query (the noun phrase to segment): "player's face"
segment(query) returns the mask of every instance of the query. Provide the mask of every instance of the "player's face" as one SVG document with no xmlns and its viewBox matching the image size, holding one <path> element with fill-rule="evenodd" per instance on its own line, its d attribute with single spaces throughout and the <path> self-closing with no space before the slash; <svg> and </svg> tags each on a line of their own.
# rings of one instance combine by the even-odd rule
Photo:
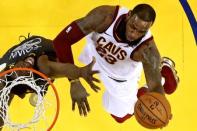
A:
<svg viewBox="0 0 197 131">
<path fill-rule="evenodd" d="M 143 20 L 139 18 L 136 14 L 131 15 L 130 13 L 127 17 L 126 29 L 125 36 L 126 34 L 126 39 L 129 41 L 133 41 L 143 36 L 144 34 L 145 36 L 145 34 L 151 26 L 152 24 L 152 22 L 143 21 Z"/>
<path fill-rule="evenodd" d="M 34 66 L 35 62 L 34 58 L 32 57 L 28 57 L 24 60 L 18 61 L 14 66 L 14 68 L 32 68 Z M 24 76 L 29 75 L 29 71 L 17 71 L 17 74 L 20 76 Z"/>
</svg>

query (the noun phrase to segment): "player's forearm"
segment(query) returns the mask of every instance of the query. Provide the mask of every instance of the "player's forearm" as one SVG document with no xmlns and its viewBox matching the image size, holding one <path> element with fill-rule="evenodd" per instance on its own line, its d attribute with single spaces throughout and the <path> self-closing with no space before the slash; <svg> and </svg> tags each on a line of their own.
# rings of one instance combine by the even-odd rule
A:
<svg viewBox="0 0 197 131">
<path fill-rule="evenodd" d="M 163 94 L 164 91 L 161 83 L 161 76 L 160 71 L 158 67 L 152 68 L 151 66 L 153 65 L 149 64 L 143 64 L 145 75 L 146 80 L 149 91 L 153 91 L 158 92 Z"/>
<path fill-rule="evenodd" d="M 74 65 L 75 64 L 66 63 L 62 63 L 50 61 L 46 60 L 48 61 L 45 61 L 39 60 L 38 67 L 39 65 L 39 70 L 44 73 L 48 76 L 52 78 L 64 77 L 68 77 L 70 79 L 78 79 L 81 75 L 80 68 Z"/>
<path fill-rule="evenodd" d="M 52 75 L 55 77 L 68 77 L 70 79 L 77 79 L 81 76 L 80 72 L 80 68 L 72 64 L 66 63 L 68 64 L 63 64 L 59 67 L 61 68 L 59 69 L 52 70 Z"/>
<path fill-rule="evenodd" d="M 154 64 L 153 62 L 147 63 L 143 62 L 143 67 L 146 81 L 148 88 L 148 89 L 151 93 L 152 91 L 162 93 L 162 95 L 164 91 L 161 83 L 161 77 L 160 70 L 158 66 L 157 64 L 157 66 L 153 66 Z"/>
<path fill-rule="evenodd" d="M 161 82 L 157 81 L 159 82 L 154 81 L 150 82 L 151 81 L 147 82 L 147 84 L 149 91 L 153 92 L 151 91 L 156 92 L 158 92 L 162 94 L 164 93 L 164 90 L 161 84 Z"/>
</svg>

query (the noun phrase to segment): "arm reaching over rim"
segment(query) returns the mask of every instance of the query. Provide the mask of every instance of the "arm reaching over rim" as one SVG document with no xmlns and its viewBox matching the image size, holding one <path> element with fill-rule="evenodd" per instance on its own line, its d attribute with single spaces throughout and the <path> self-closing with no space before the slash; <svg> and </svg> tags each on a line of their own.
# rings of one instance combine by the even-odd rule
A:
<svg viewBox="0 0 197 131">
<path fill-rule="evenodd" d="M 87 83 L 91 86 L 92 89 L 96 91 L 100 89 L 100 88 L 96 86 L 93 82 L 93 81 L 97 82 L 101 82 L 92 75 L 96 74 L 100 72 L 96 70 L 92 70 L 92 68 L 96 61 L 94 57 L 93 58 L 92 62 L 87 65 L 83 67 L 78 67 L 73 64 L 67 63 L 62 63 L 54 62 L 49 60 L 47 55 L 43 55 L 39 57 L 37 63 L 38 66 L 40 71 L 44 73 L 48 76 L 52 78 L 64 77 L 68 77 L 70 79 L 79 79 L 79 77 L 81 77 L 85 79 Z"/>
</svg>

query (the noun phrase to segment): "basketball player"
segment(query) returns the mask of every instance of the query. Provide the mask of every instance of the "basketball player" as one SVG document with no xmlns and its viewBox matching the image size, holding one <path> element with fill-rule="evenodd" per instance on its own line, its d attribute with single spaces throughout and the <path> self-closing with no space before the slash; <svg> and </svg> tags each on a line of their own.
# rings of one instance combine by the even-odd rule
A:
<svg viewBox="0 0 197 131">
<path fill-rule="evenodd" d="M 118 6 L 111 6 L 105 5 L 97 7 L 92 10 L 85 16 L 74 21 L 62 30 L 53 41 L 57 56 L 61 62 L 68 62 L 73 63 L 71 46 L 86 36 L 87 40 L 87 43 L 79 58 L 82 62 L 86 64 L 91 61 L 92 56 L 96 57 L 96 62 L 93 68 L 100 71 L 100 78 L 106 88 L 103 97 L 103 104 L 105 108 L 117 122 L 121 123 L 131 117 L 134 111 L 134 106 L 137 100 L 137 93 L 142 94 L 147 90 L 153 92 L 158 92 L 162 94 L 166 93 L 170 94 L 174 92 L 178 83 L 178 79 L 174 68 L 173 61 L 168 58 L 161 59 L 160 54 L 155 43 L 152 35 L 150 29 L 155 20 L 156 14 L 153 8 L 147 4 L 139 4 L 131 10 Z M 138 82 L 143 68 L 144 71 L 148 89 L 142 87 L 138 92 Z M 76 83 L 80 84 L 80 81 L 75 80 Z M 162 78 L 164 82 L 161 82 Z"/>
<path fill-rule="evenodd" d="M 9 49 L 3 56 L 0 60 L 0 65 L 1 69 L 0 73 L 11 68 L 16 68 L 20 67 L 29 68 L 33 68 L 45 74 L 49 77 L 52 78 L 67 77 L 70 79 L 77 79 L 80 77 L 84 78 L 89 85 L 91 85 L 92 89 L 97 91 L 99 88 L 92 82 L 94 81 L 98 82 L 100 81 L 93 77 L 94 73 L 95 74 L 99 72 L 95 70 L 93 72 L 92 67 L 95 62 L 95 58 L 93 58 L 92 62 L 87 65 L 88 66 L 82 67 L 78 67 L 72 64 L 68 63 L 61 63 L 57 62 L 56 55 L 54 51 L 52 41 L 43 37 L 39 36 L 33 36 L 26 39 L 19 44 Z M 85 89 L 82 85 L 77 85 L 77 86 L 73 83 L 76 82 L 71 80 L 71 91 L 70 91 L 73 104 L 72 105 L 73 111 L 76 103 L 77 104 L 80 112 L 80 115 L 82 115 L 86 116 L 87 114 L 90 110 L 89 104 L 87 98 L 88 94 Z M 19 86 L 13 88 L 10 95 L 9 103 L 10 103 L 14 95 L 18 95 L 20 98 L 24 98 L 27 93 L 34 93 L 31 89 L 24 85 L 20 85 L 20 87 L 17 87 Z M 21 76 L 27 75 L 28 71 L 18 71 L 17 74 Z M 3 83 L 0 83 L 0 90 L 4 87 Z M 1 122 L 0 127 L 4 124 Z M 38 76 L 33 76 L 36 77 L 40 77 Z M 22 89 L 21 86 L 22 86 L 24 87 Z M 2 78 L 0 79 L 4 79 L 6 78 Z M 1 117 L 0 120 L 1 121 Z"/>
</svg>

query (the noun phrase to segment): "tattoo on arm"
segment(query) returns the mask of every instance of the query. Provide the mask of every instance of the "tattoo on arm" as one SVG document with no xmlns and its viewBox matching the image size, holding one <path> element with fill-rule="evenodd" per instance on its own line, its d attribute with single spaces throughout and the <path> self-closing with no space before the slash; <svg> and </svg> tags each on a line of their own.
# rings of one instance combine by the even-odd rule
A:
<svg viewBox="0 0 197 131">
<path fill-rule="evenodd" d="M 147 48 L 143 50 L 142 56 L 142 60 L 145 76 L 148 87 L 150 91 L 154 91 L 158 92 L 163 93 L 163 88 L 161 84 L 161 80 L 160 67 L 160 56 L 158 51 L 155 45 L 153 44 L 149 44 Z"/>
</svg>

